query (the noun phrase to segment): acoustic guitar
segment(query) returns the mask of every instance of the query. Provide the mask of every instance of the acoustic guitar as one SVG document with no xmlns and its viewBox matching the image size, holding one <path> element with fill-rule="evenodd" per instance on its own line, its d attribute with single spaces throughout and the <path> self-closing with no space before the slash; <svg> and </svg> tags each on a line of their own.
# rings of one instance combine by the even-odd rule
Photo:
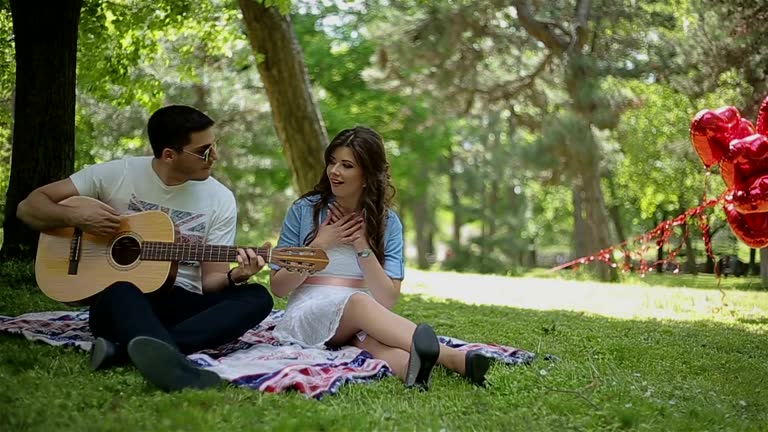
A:
<svg viewBox="0 0 768 432">
<path fill-rule="evenodd" d="M 47 296 L 62 303 L 87 304 L 90 298 L 115 282 L 124 281 L 134 283 L 143 293 L 150 293 L 164 287 L 172 287 L 175 279 L 179 261 L 235 262 L 237 258 L 237 246 L 175 243 L 176 232 L 169 216 L 160 211 L 147 211 L 124 216 L 116 234 L 109 237 L 93 235 L 71 227 L 52 229 L 40 233 L 35 266 L 35 274 L 38 285 Z M 300 271 L 312 274 L 325 268 L 328 263 L 328 257 L 322 249 L 305 247 L 293 247 L 275 248 L 255 247 L 251 248 L 268 263 L 272 263 L 291 271 Z M 94 200 L 88 197 L 75 196 L 61 202 L 72 203 L 78 200 Z"/>
</svg>

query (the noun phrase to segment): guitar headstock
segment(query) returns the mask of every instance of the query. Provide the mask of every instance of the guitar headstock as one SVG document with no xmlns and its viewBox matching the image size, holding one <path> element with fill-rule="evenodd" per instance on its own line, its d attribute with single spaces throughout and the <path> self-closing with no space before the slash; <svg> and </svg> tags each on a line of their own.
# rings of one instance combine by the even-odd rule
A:
<svg viewBox="0 0 768 432">
<path fill-rule="evenodd" d="M 329 260 L 324 250 L 318 248 L 304 247 L 283 247 L 271 249 L 271 263 L 279 266 L 289 271 L 296 271 L 305 272 L 311 274 L 323 270 L 327 265 Z"/>
</svg>

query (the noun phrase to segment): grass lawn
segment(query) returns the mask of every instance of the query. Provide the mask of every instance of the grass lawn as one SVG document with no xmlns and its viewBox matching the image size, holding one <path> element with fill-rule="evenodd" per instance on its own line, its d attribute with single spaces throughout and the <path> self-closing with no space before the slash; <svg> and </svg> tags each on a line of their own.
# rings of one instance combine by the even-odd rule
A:
<svg viewBox="0 0 768 432">
<path fill-rule="evenodd" d="M 709 430 L 768 430 L 768 342 L 768 292 L 755 291 L 747 280 L 723 280 L 720 290 L 712 288 L 716 282 L 703 276 L 693 288 L 676 288 L 673 275 L 655 283 L 648 280 L 609 285 L 586 281 L 532 278 L 510 278 L 410 270 L 397 311 L 418 322 L 431 322 L 439 333 L 471 341 L 494 342 L 557 355 L 561 361 L 539 361 L 524 367 L 495 366 L 490 374 L 491 388 L 477 389 L 456 376 L 438 368 L 430 392 L 408 391 L 393 377 L 373 384 L 344 386 L 338 395 L 313 401 L 295 393 L 263 394 L 252 390 L 233 388 L 165 394 L 147 385 L 131 366 L 92 374 L 86 367 L 86 354 L 74 349 L 55 348 L 11 335 L 0 335 L 0 431 L 49 430 L 203 430 L 507 430 L 654 430 Z M 32 311 L 65 309 L 16 279 L 0 279 L 0 314 L 11 315 Z M 681 283 L 690 285 L 690 280 L 676 279 Z"/>
</svg>

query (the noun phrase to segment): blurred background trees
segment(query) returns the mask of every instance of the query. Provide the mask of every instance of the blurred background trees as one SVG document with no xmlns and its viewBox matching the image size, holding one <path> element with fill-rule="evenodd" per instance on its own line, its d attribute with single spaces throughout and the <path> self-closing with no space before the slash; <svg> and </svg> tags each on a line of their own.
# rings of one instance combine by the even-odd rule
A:
<svg viewBox="0 0 768 432">
<path fill-rule="evenodd" d="M 74 137 L 14 139 L 14 121 L 22 123 L 13 101 L 26 84 L 16 77 L 22 38 L 14 33 L 13 1 L 0 0 L 0 186 L 5 233 L 20 229 L 12 210 L 38 180 L 14 184 L 10 156 L 32 146 L 72 148 L 75 168 L 125 155 L 148 154 L 144 126 L 149 113 L 167 103 L 183 103 L 199 107 L 217 120 L 222 145 L 215 175 L 236 192 L 240 212 L 239 243 L 256 243 L 276 237 L 289 203 L 314 183 L 323 169 L 321 150 L 339 130 L 359 124 L 371 125 L 385 137 L 397 189 L 397 210 L 405 222 L 409 265 L 516 275 L 532 267 L 549 267 L 638 235 L 698 204 L 705 189 L 705 172 L 688 139 L 689 120 L 701 109 L 735 104 L 751 120 L 768 91 L 768 53 L 760 28 L 768 14 L 768 2 L 716 2 L 708 0 L 632 1 L 377 1 L 314 1 L 202 0 L 193 4 L 178 0 L 81 0 L 78 30 Z M 732 236 L 719 209 L 710 213 L 717 255 L 735 255 L 754 264 L 758 258 Z M 700 232 L 692 225 L 687 243 L 676 233 L 672 246 L 683 242 L 682 271 L 708 270 Z M 21 257 L 30 240 L 4 235 L 4 258 Z M 724 188 L 717 175 L 707 181 L 708 195 L 715 196 Z M 606 266 L 597 269 L 603 279 L 615 278 L 614 270 Z M 650 259 L 664 254 L 669 245 L 647 251 Z M 42 32 L 35 43 L 46 44 Z"/>
</svg>

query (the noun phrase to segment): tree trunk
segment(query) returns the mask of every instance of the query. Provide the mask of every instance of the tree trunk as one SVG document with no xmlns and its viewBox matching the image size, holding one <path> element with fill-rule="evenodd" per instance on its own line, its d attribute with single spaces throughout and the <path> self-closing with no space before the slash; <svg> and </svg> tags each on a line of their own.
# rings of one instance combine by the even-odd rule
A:
<svg viewBox="0 0 768 432">
<path fill-rule="evenodd" d="M 528 268 L 532 268 L 536 267 L 537 263 L 537 255 L 536 251 L 535 242 L 531 241 L 531 242 L 528 247 L 528 251 L 526 263 L 524 265 Z"/>
<path fill-rule="evenodd" d="M 498 179 L 491 179 L 490 192 L 489 191 L 488 206 L 486 212 L 484 212 L 488 221 L 488 241 L 493 242 L 495 238 L 497 230 L 497 226 L 496 222 L 499 214 L 498 207 L 499 202 L 500 186 Z"/>
<path fill-rule="evenodd" d="M 27 260 L 35 257 L 38 235 L 15 217 L 17 204 L 39 186 L 62 179 L 71 174 L 74 168 L 76 57 L 81 0 L 62 0 L 46 3 L 42 8 L 39 3 L 26 0 L 11 0 L 10 4 L 13 23 L 16 58 L 16 86 L 11 168 L 4 218 L 4 239 L 0 256 L 1 260 L 14 259 Z"/>
<path fill-rule="evenodd" d="M 302 52 L 288 16 L 283 16 L 276 7 L 266 7 L 258 0 L 238 0 L 244 19 L 249 40 L 257 60 L 258 69 L 270 102 L 275 127 L 293 176 L 295 188 L 299 194 L 310 191 L 324 173 L 323 151 L 328 145 L 328 138 L 325 126 L 312 92 Z"/>
<path fill-rule="evenodd" d="M 572 185 L 572 195 L 574 210 L 574 234 L 573 238 L 574 246 L 574 252 L 576 257 L 581 257 L 589 254 L 589 249 L 587 227 L 584 220 L 583 209 L 583 195 L 581 187 L 575 182 Z"/>
<path fill-rule="evenodd" d="M 209 90 L 205 84 L 199 83 L 193 86 L 195 97 L 194 107 L 203 112 L 207 112 L 209 107 L 208 106 L 208 98 Z"/>
<path fill-rule="evenodd" d="M 664 261 L 663 263 L 664 255 L 664 244 L 660 242 L 657 246 L 657 255 L 656 272 L 659 273 L 663 273 L 664 269 Z"/>
<path fill-rule="evenodd" d="M 758 275 L 759 273 L 759 268 L 756 264 L 756 249 L 754 248 L 750 248 L 750 255 L 748 269 L 748 274 L 751 275 Z"/>
<path fill-rule="evenodd" d="M 693 246 L 690 233 L 686 235 L 684 241 L 685 242 L 686 258 L 685 271 L 689 274 L 696 275 L 698 272 L 697 267 L 695 250 Z M 687 225 L 683 225 L 684 230 L 682 231 L 685 232 Z"/>
<path fill-rule="evenodd" d="M 516 8 L 518 20 L 527 33 L 539 41 L 553 54 L 563 57 L 566 67 L 564 80 L 571 104 L 571 109 L 581 120 L 584 134 L 578 135 L 587 141 L 579 143 L 578 158 L 585 156 L 590 160 L 572 158 L 569 162 L 573 165 L 569 169 L 575 180 L 581 180 L 583 189 L 584 220 L 589 229 L 587 236 L 593 253 L 610 245 L 610 229 L 605 202 L 600 183 L 600 149 L 591 130 L 596 120 L 592 115 L 600 102 L 595 93 L 599 91 L 595 81 L 599 79 L 596 67 L 585 47 L 591 38 L 589 21 L 592 5 L 591 0 L 577 0 L 574 15 L 570 21 L 570 31 L 562 32 L 563 26 L 553 25 L 549 22 L 539 21 L 532 9 L 532 2 L 525 0 L 512 0 L 512 5 Z M 599 264 L 598 268 L 602 280 L 617 280 L 618 274 L 614 268 Z M 609 125 L 601 125 L 603 129 Z"/>
<path fill-rule="evenodd" d="M 625 231 L 621 219 L 620 206 L 615 204 L 608 207 L 609 214 L 612 221 L 618 237 L 619 241 L 623 241 L 626 240 Z M 618 202 L 617 195 L 615 188 L 615 183 L 612 176 L 607 176 L 607 182 L 611 196 L 611 200 L 614 202 Z"/>
<path fill-rule="evenodd" d="M 449 156 L 449 167 L 448 171 L 449 175 L 449 190 L 451 203 L 451 207 L 453 212 L 453 216 L 452 237 L 455 248 L 459 248 L 461 244 L 461 228 L 463 224 L 463 214 L 458 186 L 459 180 L 458 175 L 454 170 L 454 157 L 452 149 Z"/>
<path fill-rule="evenodd" d="M 582 173 L 582 177 L 584 192 L 585 221 L 590 229 L 590 234 L 591 246 L 594 253 L 611 245 L 610 225 L 602 192 L 599 173 L 597 167 L 593 167 L 591 171 L 587 169 Z M 606 281 L 617 280 L 618 274 L 615 269 L 604 263 L 597 263 L 598 269 L 601 280 Z"/>
<path fill-rule="evenodd" d="M 663 250 L 664 246 L 664 243 L 657 242 L 657 254 L 656 273 L 662 273 L 664 269 L 664 263 L 662 262 L 664 258 L 664 254 Z M 667 217 L 667 212 L 662 210 L 660 218 L 661 221 L 665 220 Z M 658 225 L 660 222 L 658 219 L 654 219 L 654 226 Z"/>
<path fill-rule="evenodd" d="M 432 249 L 430 244 L 431 238 L 429 231 L 429 224 L 427 200 L 426 197 L 422 197 L 416 200 L 412 203 L 414 226 L 416 234 L 417 264 L 419 268 L 424 269 L 428 268 L 430 264 L 428 255 Z"/>
<path fill-rule="evenodd" d="M 707 255 L 705 263 L 704 273 L 714 273 L 715 266 L 715 262 L 711 256 Z"/>
<path fill-rule="evenodd" d="M 760 248 L 760 266 L 761 286 L 764 288 L 768 288 L 768 248 Z"/>
</svg>

